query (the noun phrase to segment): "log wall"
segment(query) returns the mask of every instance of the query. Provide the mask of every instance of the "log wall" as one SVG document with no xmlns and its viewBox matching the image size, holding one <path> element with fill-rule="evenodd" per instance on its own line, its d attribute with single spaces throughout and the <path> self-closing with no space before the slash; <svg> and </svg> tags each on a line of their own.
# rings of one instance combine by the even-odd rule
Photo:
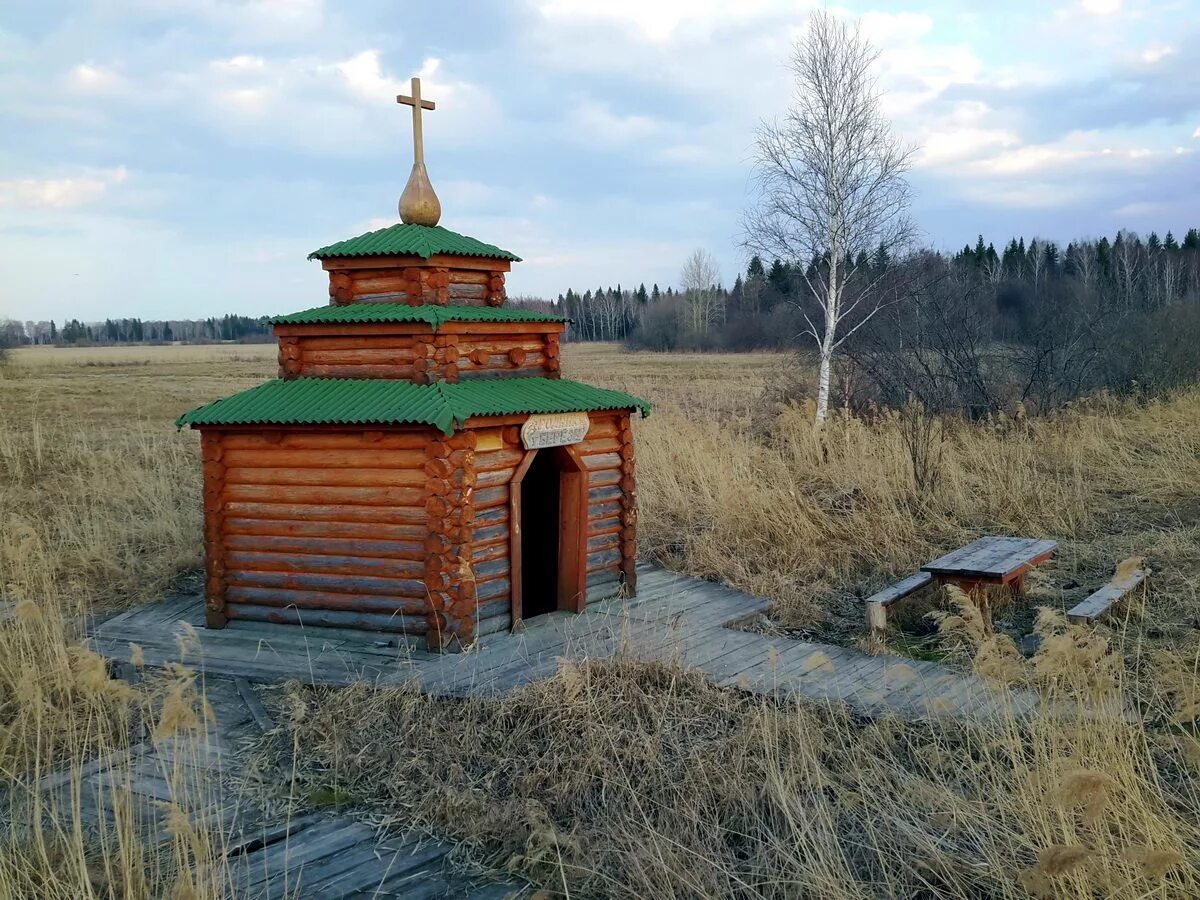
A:
<svg viewBox="0 0 1200 900">
<path fill-rule="evenodd" d="M 426 456 L 434 431 L 425 429 L 344 432 L 299 430 L 250 432 L 205 429 L 201 437 L 205 464 L 207 607 L 209 625 L 221 626 L 227 618 L 363 628 L 424 637 L 432 620 L 425 582 L 428 532 L 426 506 Z"/>
<path fill-rule="evenodd" d="M 458 330 L 442 329 L 435 333 L 426 326 L 387 325 L 383 324 L 277 326 L 279 377 L 385 378 L 427 383 L 474 378 L 536 376 L 556 378 L 560 376 L 559 347 L 561 324 L 541 325 L 534 331 L 528 325 L 478 326 L 475 331 L 466 323 Z"/>
<path fill-rule="evenodd" d="M 587 598 L 591 602 L 611 596 L 623 583 L 630 594 L 636 590 L 636 485 L 633 455 L 633 436 L 629 413 L 593 413 L 591 427 L 579 450 L 588 472 L 588 509 Z"/>
<path fill-rule="evenodd" d="M 214 628 L 238 619 L 379 630 L 425 639 L 431 648 L 460 649 L 478 637 L 511 629 L 512 579 L 510 503 L 514 473 L 526 454 L 520 440 L 520 416 L 481 422 L 448 438 L 428 428 L 203 430 L 207 623 Z M 587 473 L 586 585 L 588 602 L 611 596 L 623 585 L 634 591 L 636 502 L 630 415 L 594 412 L 586 438 L 575 447 Z"/>
<path fill-rule="evenodd" d="M 472 564 L 478 604 L 476 611 L 476 635 L 480 636 L 509 630 L 512 625 L 511 606 L 512 602 L 509 505 L 512 477 L 525 452 L 519 445 L 519 433 L 516 428 L 481 430 L 479 445 L 495 448 L 477 452 L 475 458 L 475 524 L 472 547 Z"/>
<path fill-rule="evenodd" d="M 610 597 L 625 584 L 629 592 L 636 591 L 636 499 L 632 430 L 628 413 L 591 413 L 591 425 L 585 439 L 575 447 L 588 473 L 586 600 L 592 602 Z M 480 636 L 510 629 L 512 599 L 509 514 L 512 478 L 526 451 L 520 442 L 520 426 L 512 425 L 499 429 L 480 430 L 479 446 L 497 447 L 475 453 L 475 530 L 471 553 L 478 601 L 476 634 Z"/>
<path fill-rule="evenodd" d="M 436 257 L 426 260 L 416 257 L 362 257 L 324 260 L 322 265 L 329 273 L 329 296 L 334 304 L 382 302 L 410 304 L 501 306 L 506 299 L 505 274 L 511 265 L 506 261 L 477 258 Z"/>
</svg>

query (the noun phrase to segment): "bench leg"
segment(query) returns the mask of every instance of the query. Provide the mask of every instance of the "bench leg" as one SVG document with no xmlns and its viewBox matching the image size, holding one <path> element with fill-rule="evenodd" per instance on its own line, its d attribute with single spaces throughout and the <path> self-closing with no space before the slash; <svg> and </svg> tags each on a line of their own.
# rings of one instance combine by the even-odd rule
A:
<svg viewBox="0 0 1200 900">
<path fill-rule="evenodd" d="M 870 632 L 880 632 L 886 630 L 887 624 L 886 618 L 887 614 L 887 610 L 883 603 L 868 601 L 866 605 L 867 625 Z"/>
</svg>

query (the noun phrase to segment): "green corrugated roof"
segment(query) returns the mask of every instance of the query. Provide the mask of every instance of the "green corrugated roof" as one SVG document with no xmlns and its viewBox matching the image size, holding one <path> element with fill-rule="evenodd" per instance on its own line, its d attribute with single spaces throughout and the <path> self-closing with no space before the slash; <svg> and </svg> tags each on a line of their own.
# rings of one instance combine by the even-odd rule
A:
<svg viewBox="0 0 1200 900">
<path fill-rule="evenodd" d="M 439 226 L 427 226 L 412 224 L 397 224 L 392 226 L 344 240 L 321 248 L 309 254 L 309 259 L 323 259 L 329 257 L 351 257 L 393 255 L 416 255 L 426 259 L 435 254 L 446 254 L 520 261 L 519 257 L 508 251 Z"/>
<path fill-rule="evenodd" d="M 409 305 L 393 303 L 354 303 L 342 306 L 325 306 L 276 317 L 271 320 L 272 324 L 386 323 L 427 323 L 435 330 L 444 322 L 490 322 L 511 323 L 534 322 L 564 322 L 563 317 L 550 313 L 519 307 Z"/>
<path fill-rule="evenodd" d="M 191 411 L 179 417 L 176 423 L 180 428 L 185 425 L 420 424 L 433 425 L 448 435 L 471 416 L 637 409 L 649 415 L 649 403 L 622 392 L 603 389 L 572 380 L 531 377 L 419 385 L 400 380 L 309 378 L 271 381 Z"/>
</svg>

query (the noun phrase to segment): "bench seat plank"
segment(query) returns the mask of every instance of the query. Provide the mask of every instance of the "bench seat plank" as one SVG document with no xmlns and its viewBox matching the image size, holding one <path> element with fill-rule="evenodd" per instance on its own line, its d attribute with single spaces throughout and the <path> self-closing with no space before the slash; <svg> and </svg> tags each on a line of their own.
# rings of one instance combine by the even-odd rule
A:
<svg viewBox="0 0 1200 900">
<path fill-rule="evenodd" d="M 1131 572 L 1128 576 L 1105 585 L 1068 610 L 1067 617 L 1070 622 L 1077 624 L 1086 624 L 1095 621 L 1104 615 L 1118 601 L 1148 577 L 1148 570 L 1140 568 Z"/>
<path fill-rule="evenodd" d="M 866 599 L 868 626 L 874 630 L 880 630 L 886 627 L 886 618 L 887 608 L 931 584 L 934 579 L 933 573 L 923 571 L 914 574 L 872 595 Z"/>
</svg>

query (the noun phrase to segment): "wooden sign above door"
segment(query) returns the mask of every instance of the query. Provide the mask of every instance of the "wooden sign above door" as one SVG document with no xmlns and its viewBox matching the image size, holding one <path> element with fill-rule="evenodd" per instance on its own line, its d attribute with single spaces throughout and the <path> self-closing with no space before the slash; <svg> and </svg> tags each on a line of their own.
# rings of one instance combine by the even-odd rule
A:
<svg viewBox="0 0 1200 900">
<path fill-rule="evenodd" d="M 526 449 L 537 449 L 575 444 L 583 440 L 588 431 L 590 423 L 587 413 L 545 414 L 531 415 L 521 427 L 521 438 Z"/>
</svg>

